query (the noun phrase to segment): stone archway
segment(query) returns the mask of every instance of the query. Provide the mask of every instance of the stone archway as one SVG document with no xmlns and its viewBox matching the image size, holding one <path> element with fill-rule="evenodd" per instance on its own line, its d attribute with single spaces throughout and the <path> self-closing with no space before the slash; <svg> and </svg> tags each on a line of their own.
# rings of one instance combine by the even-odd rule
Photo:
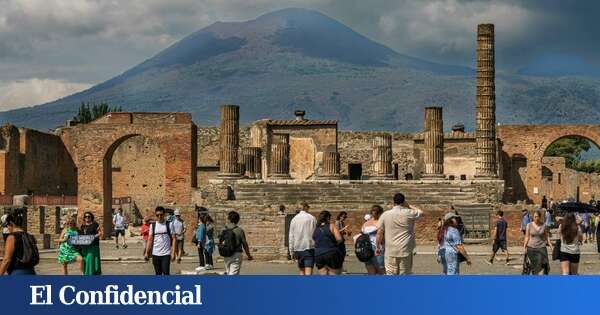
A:
<svg viewBox="0 0 600 315">
<path fill-rule="evenodd" d="M 78 209 L 82 211 L 89 210 L 93 212 L 104 227 L 106 236 L 112 229 L 112 223 L 110 217 L 104 219 L 111 213 L 112 201 L 112 177 L 111 170 L 112 156 L 119 145 L 128 139 L 137 136 L 142 136 L 153 140 L 158 145 L 165 160 L 164 204 L 175 204 L 183 206 L 190 206 L 191 200 L 192 188 L 196 186 L 196 161 L 197 155 L 196 142 L 197 130 L 191 119 L 191 115 L 182 113 L 110 113 L 88 124 L 62 129 L 61 136 L 74 160 L 78 171 Z"/>
</svg>

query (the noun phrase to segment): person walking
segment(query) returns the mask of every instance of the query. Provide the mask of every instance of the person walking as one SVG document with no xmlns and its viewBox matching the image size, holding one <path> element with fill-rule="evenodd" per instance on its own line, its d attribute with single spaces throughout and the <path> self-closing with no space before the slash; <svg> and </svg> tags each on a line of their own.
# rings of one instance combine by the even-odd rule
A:
<svg viewBox="0 0 600 315">
<path fill-rule="evenodd" d="M 180 210 L 175 208 L 174 213 L 174 218 L 171 224 L 171 229 L 175 235 L 176 241 L 175 251 L 176 255 L 177 263 L 180 265 L 182 257 L 184 253 L 184 236 L 187 228 L 184 220 L 182 219 Z"/>
<path fill-rule="evenodd" d="M 545 195 L 544 195 L 541 200 L 541 208 L 545 210 L 548 210 L 548 201 Z"/>
<path fill-rule="evenodd" d="M 24 231 L 25 223 L 25 215 L 21 209 L 13 209 L 10 213 L 3 215 L 0 219 L 1 227 L 7 229 L 6 238 L 4 244 L 4 251 L 2 263 L 0 265 L 0 276 L 5 274 L 12 275 L 36 275 L 35 268 L 39 261 L 39 256 L 35 239 L 32 235 Z M 26 246 L 31 247 L 26 251 L 34 253 L 26 262 L 25 259 Z"/>
<path fill-rule="evenodd" d="M 394 207 L 382 214 L 377 223 L 378 230 L 376 241 L 377 245 L 375 255 L 382 255 L 381 245 L 385 244 L 384 258 L 386 274 L 391 275 L 407 275 L 412 273 L 413 252 L 416 246 L 414 232 L 414 225 L 416 220 L 420 219 L 423 215 L 423 211 L 406 203 L 404 194 L 396 193 L 393 198 Z"/>
<path fill-rule="evenodd" d="M 438 256 L 443 266 L 443 273 L 447 275 L 460 275 L 460 264 L 462 261 L 466 261 L 467 265 L 472 265 L 467 252 L 463 244 L 463 240 L 458 229 L 458 219 L 456 213 L 450 212 L 445 214 L 443 219 L 444 223 L 437 236 L 438 242 L 440 247 L 438 252 Z"/>
<path fill-rule="evenodd" d="M 487 262 L 490 264 L 494 264 L 494 259 L 497 252 L 500 248 L 506 255 L 506 263 L 508 266 L 509 260 L 509 254 L 507 246 L 507 232 L 508 224 L 503 217 L 504 213 L 501 209 L 497 213 L 497 218 L 492 234 L 493 243 L 492 250 L 492 254 L 490 258 Z"/>
<path fill-rule="evenodd" d="M 242 228 L 238 226 L 240 219 L 239 213 L 235 211 L 230 211 L 227 216 L 229 223 L 225 224 L 225 229 L 221 233 L 219 239 L 219 244 L 218 246 L 220 255 L 224 258 L 225 271 L 227 275 L 239 275 L 241 270 L 242 262 L 242 253 L 245 252 L 249 261 L 253 259 L 245 236 L 245 232 Z"/>
<path fill-rule="evenodd" d="M 521 222 L 521 230 L 524 236 L 526 233 L 526 229 L 527 225 L 531 222 L 531 219 L 529 213 L 527 209 L 523 209 L 522 211 Z"/>
<path fill-rule="evenodd" d="M 197 227 L 195 231 L 195 236 L 197 244 L 199 261 L 199 267 L 195 268 L 196 272 L 200 272 L 213 269 L 212 253 L 214 248 L 213 232 L 214 230 L 212 219 L 208 214 L 201 214 L 199 218 L 199 222 Z"/>
<path fill-rule="evenodd" d="M 116 214 L 113 217 L 113 226 L 115 238 L 115 243 L 117 250 L 119 247 L 119 235 L 121 235 L 122 241 L 122 246 L 124 249 L 127 248 L 125 237 L 126 223 L 126 219 L 123 214 L 123 208 L 119 207 Z"/>
<path fill-rule="evenodd" d="M 532 222 L 528 223 L 525 229 L 524 247 L 526 254 L 530 261 L 533 274 L 548 274 L 550 269 L 547 247 L 549 245 L 552 249 L 552 245 L 549 241 L 549 230 L 544 224 L 541 211 L 537 210 L 534 213 Z"/>
<path fill-rule="evenodd" d="M 377 223 L 383 212 L 383 208 L 378 205 L 372 206 L 369 220 L 364 223 L 361 228 L 361 233 L 368 235 L 371 242 L 373 252 L 376 252 L 377 246 L 376 236 L 378 230 Z M 369 261 L 365 262 L 365 266 L 369 275 L 384 275 L 385 273 L 384 257 L 385 253 L 384 247 L 383 245 L 379 247 L 380 255 L 374 255 Z"/>
<path fill-rule="evenodd" d="M 338 215 L 335 224 L 342 237 L 342 241 L 339 245 L 339 248 L 342 255 L 342 265 L 344 261 L 347 254 L 345 242 L 345 236 L 347 236 L 351 235 L 350 227 L 345 222 L 349 214 L 345 211 L 341 211 Z"/>
<path fill-rule="evenodd" d="M 327 210 L 320 212 L 316 227 L 313 234 L 314 245 L 315 263 L 321 275 L 338 275 L 341 273 L 343 262 L 343 254 L 340 249 L 340 244 L 343 240 L 342 236 L 335 223 L 331 223 L 331 213 Z"/>
<path fill-rule="evenodd" d="M 583 235 L 576 221 L 575 217 L 572 213 L 568 213 L 562 220 L 559 226 L 560 238 L 561 239 L 559 261 L 560 259 L 562 275 L 578 275 L 578 265 L 580 261 L 580 247 L 583 240 Z"/>
<path fill-rule="evenodd" d="M 175 260 L 176 255 L 175 254 L 176 240 L 175 235 L 165 217 L 165 209 L 160 206 L 155 209 L 156 221 L 151 226 L 149 230 L 149 239 L 146 250 L 145 259 L 148 260 L 152 257 L 152 262 L 156 275 L 170 275 L 170 263 Z"/>
<path fill-rule="evenodd" d="M 79 235 L 79 233 L 76 227 L 76 221 L 74 217 L 70 217 L 67 221 L 59 237 L 60 244 L 58 250 L 58 254 L 57 259 L 58 263 L 62 265 L 63 275 L 68 275 L 68 265 L 74 262 L 78 262 L 80 267 L 80 271 L 83 276 L 84 272 L 84 263 L 83 258 L 73 245 L 69 244 L 69 238 Z"/>
<path fill-rule="evenodd" d="M 582 214 L 581 215 L 581 227 L 583 236 L 584 238 L 582 242 L 587 243 L 590 238 L 591 232 L 591 217 L 588 211 L 587 210 Z"/>
<path fill-rule="evenodd" d="M 103 234 L 101 227 L 95 220 L 94 215 L 90 211 L 86 211 L 83 216 L 84 222 L 80 228 L 81 235 L 94 235 L 94 239 L 90 245 L 85 245 L 81 246 L 81 251 L 84 263 L 84 268 L 83 275 L 102 275 L 101 268 L 100 243 L 100 239 L 102 238 Z"/>
<path fill-rule="evenodd" d="M 308 213 L 310 207 L 307 202 L 302 202 L 302 210 L 291 219 L 289 231 L 289 251 L 297 262 L 300 275 L 312 275 L 314 264 L 315 254 L 314 249 L 313 236 L 316 225 L 316 221 L 315 217 Z"/>
</svg>

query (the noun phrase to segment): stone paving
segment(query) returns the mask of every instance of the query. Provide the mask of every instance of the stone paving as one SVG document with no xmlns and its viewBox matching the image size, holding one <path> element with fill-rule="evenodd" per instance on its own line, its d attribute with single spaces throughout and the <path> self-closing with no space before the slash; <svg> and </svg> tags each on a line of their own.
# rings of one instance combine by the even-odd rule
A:
<svg viewBox="0 0 600 315">
<path fill-rule="evenodd" d="M 143 260 L 142 251 L 142 242 L 137 239 L 129 240 L 127 249 L 116 249 L 113 241 L 102 241 L 102 267 L 104 275 L 149 275 L 153 274 L 152 264 Z M 466 245 L 467 250 L 472 257 L 473 265 L 461 264 L 461 274 L 481 274 L 520 275 L 522 263 L 521 248 L 512 246 L 509 250 L 512 254 L 510 263 L 506 265 L 504 261 L 504 255 L 500 253 L 493 266 L 485 263 L 490 253 L 490 246 L 484 245 Z M 292 261 L 243 261 L 242 274 L 256 274 L 260 275 L 275 274 L 296 274 L 296 267 Z M 413 268 L 414 274 L 441 274 L 442 266 L 436 262 L 433 245 L 418 246 Z M 584 244 L 580 274 L 600 274 L 600 259 L 595 250 L 595 244 Z M 194 269 L 198 265 L 196 248 L 188 244 L 185 251 L 190 254 L 182 259 L 181 264 L 172 263 L 171 274 L 192 274 Z M 61 267 L 56 261 L 56 252 L 48 249 L 41 254 L 42 259 L 37 269 L 38 274 L 52 275 L 61 274 Z M 364 264 L 360 263 L 355 257 L 347 256 L 345 266 L 345 274 L 366 274 Z M 215 254 L 215 270 L 205 275 L 215 275 L 223 272 L 223 264 L 220 258 Z M 551 265 L 551 274 L 560 274 L 560 269 L 558 262 L 553 261 Z M 73 264 L 69 266 L 70 274 L 78 274 L 77 265 Z"/>
</svg>

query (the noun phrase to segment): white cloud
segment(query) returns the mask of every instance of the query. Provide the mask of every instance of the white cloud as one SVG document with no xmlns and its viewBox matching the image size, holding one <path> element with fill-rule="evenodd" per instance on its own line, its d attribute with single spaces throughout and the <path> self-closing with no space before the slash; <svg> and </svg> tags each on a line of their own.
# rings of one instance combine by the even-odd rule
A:
<svg viewBox="0 0 600 315">
<path fill-rule="evenodd" d="M 9 82 L 4 82 L 0 81 L 0 110 L 7 110 L 27 106 L 49 102 L 71 94 L 77 92 L 90 88 L 91 84 L 66 82 L 58 80 L 33 78 L 25 80 Z"/>
</svg>

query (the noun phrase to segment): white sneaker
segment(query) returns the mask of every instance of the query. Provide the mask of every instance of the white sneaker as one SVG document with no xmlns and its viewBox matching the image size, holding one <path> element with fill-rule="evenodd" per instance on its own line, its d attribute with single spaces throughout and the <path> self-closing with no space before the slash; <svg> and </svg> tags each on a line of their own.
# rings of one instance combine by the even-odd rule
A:
<svg viewBox="0 0 600 315">
<path fill-rule="evenodd" d="M 208 264 L 203 268 L 206 270 L 210 270 L 214 269 L 212 265 Z"/>
<path fill-rule="evenodd" d="M 200 266 L 194 269 L 196 270 L 194 271 L 198 272 L 206 270 L 206 268 L 202 266 Z"/>
</svg>

